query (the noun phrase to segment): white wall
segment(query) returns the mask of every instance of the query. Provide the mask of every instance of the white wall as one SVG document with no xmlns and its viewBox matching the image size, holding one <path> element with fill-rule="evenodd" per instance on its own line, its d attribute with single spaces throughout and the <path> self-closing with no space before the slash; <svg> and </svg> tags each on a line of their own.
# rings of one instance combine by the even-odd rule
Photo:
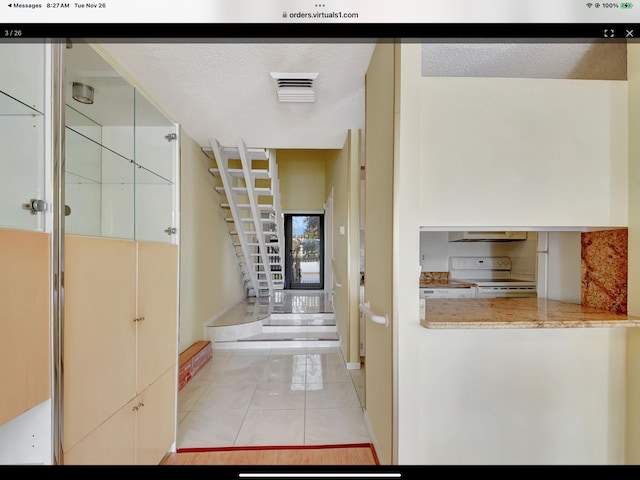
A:
<svg viewBox="0 0 640 480">
<path fill-rule="evenodd" d="M 621 81 L 484 78 L 422 78 L 420 91 L 415 93 L 421 100 L 420 125 L 420 156 L 423 166 L 420 191 L 421 225 L 428 226 L 627 226 L 627 163 L 627 84 Z"/>
<path fill-rule="evenodd" d="M 624 381 L 625 329 L 445 330 L 425 329 L 419 322 L 418 282 L 419 232 L 421 226 L 429 226 L 427 213 L 441 207 L 467 226 L 477 224 L 466 214 L 473 210 L 470 197 L 450 197 L 451 182 L 438 176 L 438 166 L 424 156 L 422 113 L 414 100 L 421 95 L 420 44 L 401 44 L 400 110 L 397 115 L 399 161 L 395 172 L 394 201 L 394 322 L 397 398 L 396 405 L 397 458 L 400 465 L 460 464 L 615 464 L 623 462 L 625 385 Z M 436 184 L 436 195 L 424 191 L 426 178 Z"/>
<path fill-rule="evenodd" d="M 625 329 L 425 330 L 420 338 L 419 373 L 415 377 L 419 385 L 416 392 L 421 406 L 416 422 L 420 424 L 420 437 L 414 454 L 404 458 L 407 463 L 457 465 L 472 464 L 525 465 L 598 465 L 623 463 Z"/>
<path fill-rule="evenodd" d="M 549 232 L 547 279 L 548 290 L 546 298 L 580 304 L 581 302 L 581 232 Z"/>
<path fill-rule="evenodd" d="M 53 460 L 52 453 L 52 415 L 51 400 L 47 400 L 0 427 L 0 465 L 51 465 Z"/>
</svg>

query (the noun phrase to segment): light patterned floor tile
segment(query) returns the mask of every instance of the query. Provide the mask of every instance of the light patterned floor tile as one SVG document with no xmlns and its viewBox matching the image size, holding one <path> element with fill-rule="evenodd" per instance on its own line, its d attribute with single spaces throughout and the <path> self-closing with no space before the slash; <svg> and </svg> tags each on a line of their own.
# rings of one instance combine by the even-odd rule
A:
<svg viewBox="0 0 640 480">
<path fill-rule="evenodd" d="M 214 411 L 192 412 L 181 422 L 178 428 L 178 435 L 177 444 L 178 448 L 192 448 L 223 447 L 233 445 L 245 416 L 246 411 L 240 410 L 233 410 L 229 411 Z"/>
<path fill-rule="evenodd" d="M 290 383 L 270 382 L 258 385 L 249 405 L 249 410 L 278 410 L 289 409 L 296 410 L 305 408 L 305 387 L 303 383 Z"/>
<path fill-rule="evenodd" d="M 194 405 L 191 410 L 200 412 L 205 411 L 236 410 L 246 410 L 250 403 L 256 388 L 256 384 L 223 385 L 211 384 L 205 391 Z"/>
<path fill-rule="evenodd" d="M 364 397 L 364 369 L 348 371 L 340 346 L 330 342 L 309 342 L 307 333 L 304 341 L 294 340 L 304 333 L 284 331 L 287 341 L 251 342 L 229 342 L 214 349 L 212 358 L 178 395 L 178 448 L 196 448 L 242 446 L 312 445 L 369 442 L 360 399 Z M 275 292 L 281 303 L 272 310 L 276 313 L 273 324 L 285 323 L 293 310 L 300 318 L 300 324 L 325 325 L 327 315 L 319 312 L 330 310 L 330 298 L 323 292 L 313 291 Z M 239 308 L 233 313 L 242 316 L 248 313 Z M 311 313 L 316 316 L 303 318 L 302 312 Z"/>
<path fill-rule="evenodd" d="M 299 410 L 286 410 L 248 411 L 237 438 L 235 442 L 235 446 L 264 446 L 287 445 L 304 445 L 304 409 Z"/>
<path fill-rule="evenodd" d="M 306 400 L 305 405 L 306 409 L 319 408 L 356 408 L 361 406 L 354 386 L 352 382 L 327 382 L 325 383 L 307 383 Z"/>
<path fill-rule="evenodd" d="M 327 409 L 307 409 L 305 415 L 305 445 L 312 445 L 345 444 L 352 443 L 370 443 L 370 439 L 368 433 L 361 408 L 347 408 L 337 409 L 329 408 Z"/>
</svg>

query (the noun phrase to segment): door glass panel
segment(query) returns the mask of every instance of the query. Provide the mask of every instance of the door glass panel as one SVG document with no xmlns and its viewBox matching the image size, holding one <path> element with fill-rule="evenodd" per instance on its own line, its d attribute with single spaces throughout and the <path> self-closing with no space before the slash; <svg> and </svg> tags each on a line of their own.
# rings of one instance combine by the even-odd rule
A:
<svg viewBox="0 0 640 480">
<path fill-rule="evenodd" d="M 323 287 L 323 250 L 322 215 L 307 215 L 289 214 L 285 216 L 288 248 L 287 270 L 288 274 L 287 284 L 288 288 L 307 288 L 314 289 Z"/>
<path fill-rule="evenodd" d="M 177 227 L 175 182 L 176 184 L 175 162 L 177 139 L 176 127 L 149 102 L 143 95 L 136 91 L 135 98 L 135 234 L 136 240 L 169 243 L 176 243 L 177 235 L 173 229 Z"/>
<path fill-rule="evenodd" d="M 65 131 L 65 181 L 65 203 L 70 209 L 65 220 L 65 228 L 68 233 L 97 236 L 101 236 L 102 184 L 102 165 L 101 126 L 70 107 L 66 107 L 65 116 L 67 125 Z"/>
<path fill-rule="evenodd" d="M 67 84 L 65 118 L 65 202 L 69 209 L 65 221 L 65 229 L 67 233 L 129 239 L 134 239 L 134 88 L 107 62 L 90 46 L 76 40 L 65 54 Z M 85 85 L 80 91 L 74 88 L 74 83 Z M 89 98 L 84 100 L 77 93 Z"/>
<path fill-rule="evenodd" d="M 0 76 L 0 227 L 44 231 L 44 213 L 32 214 L 30 210 L 23 208 L 23 204 L 30 203 L 31 199 L 43 200 L 50 204 L 49 199 L 45 198 L 44 105 L 44 83 L 45 49 L 43 44 L 27 44 L 8 43 L 0 45 L 0 64 L 7 66 Z"/>
</svg>

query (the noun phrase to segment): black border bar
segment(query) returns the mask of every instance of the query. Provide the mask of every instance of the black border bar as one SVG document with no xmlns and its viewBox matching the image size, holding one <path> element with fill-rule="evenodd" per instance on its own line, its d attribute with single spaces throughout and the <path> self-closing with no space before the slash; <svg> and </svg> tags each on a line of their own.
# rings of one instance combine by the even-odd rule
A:
<svg viewBox="0 0 640 480">
<path fill-rule="evenodd" d="M 637 41 L 640 37 L 640 23 L 551 23 L 392 23 L 296 23 L 267 24 L 253 23 L 85 23 L 0 23 L 0 39 L 79 38 L 91 38 L 101 42 L 118 41 L 164 41 L 187 39 L 191 42 L 204 41 L 250 41 L 275 42 L 284 40 L 312 38 L 340 42 L 355 41 L 360 42 L 373 40 L 399 38 L 421 42 L 440 39 L 502 39 L 509 40 L 524 39 L 539 40 L 548 39 L 569 41 L 603 39 L 609 41 Z"/>
</svg>

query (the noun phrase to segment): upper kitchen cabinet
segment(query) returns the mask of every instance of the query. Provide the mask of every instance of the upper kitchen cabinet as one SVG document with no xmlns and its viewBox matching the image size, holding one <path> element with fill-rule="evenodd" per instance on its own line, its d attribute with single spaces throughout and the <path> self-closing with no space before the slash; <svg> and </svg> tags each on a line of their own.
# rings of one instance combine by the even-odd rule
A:
<svg viewBox="0 0 640 480">
<path fill-rule="evenodd" d="M 66 51 L 66 75 L 65 144 L 66 152 L 65 175 L 65 195 L 67 207 L 66 233 L 125 239 L 176 243 L 177 207 L 176 192 L 177 140 L 176 127 L 89 44 L 74 41 Z"/>
<path fill-rule="evenodd" d="M 420 82 L 420 224 L 424 226 L 599 227 L 623 227 L 628 225 L 628 175 L 627 82 L 618 80 L 553 79 L 539 78 L 495 78 L 421 77 Z"/>
</svg>

